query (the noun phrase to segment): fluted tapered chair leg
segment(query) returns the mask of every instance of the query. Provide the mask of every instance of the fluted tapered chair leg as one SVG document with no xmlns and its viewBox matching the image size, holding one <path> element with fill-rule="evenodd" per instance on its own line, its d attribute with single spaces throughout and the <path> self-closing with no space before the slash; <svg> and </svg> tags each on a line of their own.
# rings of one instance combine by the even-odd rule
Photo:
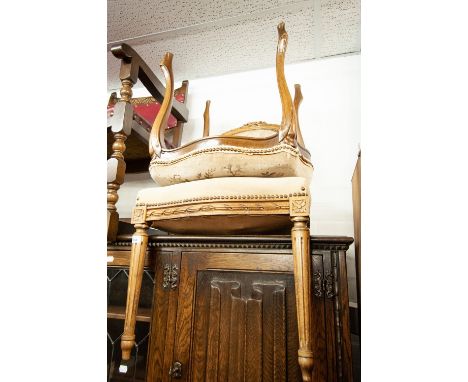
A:
<svg viewBox="0 0 468 382">
<path fill-rule="evenodd" d="M 312 381 L 312 373 L 314 364 L 313 351 L 312 347 L 313 343 L 313 333 L 311 311 L 312 296 L 311 291 L 311 282 L 312 276 L 310 250 L 310 231 L 308 226 L 309 218 L 309 201 L 308 197 L 290 198 L 290 214 L 293 225 L 291 233 L 293 258 L 294 262 L 294 273 L 298 327 L 299 341 L 298 360 L 304 382 Z"/>
<path fill-rule="evenodd" d="M 128 284 L 126 310 L 124 332 L 121 338 L 122 361 L 127 361 L 130 359 L 131 351 L 135 343 L 135 326 L 141 288 L 144 266 L 145 255 L 148 243 L 148 236 L 147 232 L 148 226 L 146 223 L 135 224 L 136 231 L 132 237 L 132 244 Z"/>
</svg>

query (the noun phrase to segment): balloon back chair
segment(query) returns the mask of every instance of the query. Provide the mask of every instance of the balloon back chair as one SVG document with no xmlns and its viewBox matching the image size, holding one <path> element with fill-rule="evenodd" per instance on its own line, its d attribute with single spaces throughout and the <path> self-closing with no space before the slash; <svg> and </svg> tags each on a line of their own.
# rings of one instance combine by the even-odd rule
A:
<svg viewBox="0 0 468 382">
<path fill-rule="evenodd" d="M 276 74 L 282 109 L 282 119 L 279 125 L 262 122 L 252 122 L 218 136 L 209 136 L 209 100 L 205 107 L 203 137 L 174 149 L 165 147 L 164 132 L 173 102 L 174 83 L 172 68 L 172 53 L 166 53 L 160 65 L 165 77 L 166 83 L 162 106 L 153 124 L 149 142 L 149 150 L 152 158 L 149 169 L 152 178 L 160 186 L 141 190 L 138 194 L 135 207 L 132 213 L 132 223 L 136 228 L 132 242 L 124 333 L 121 339 L 122 361 L 129 360 L 131 351 L 135 343 L 135 325 L 148 237 L 147 231 L 150 226 L 171 233 L 194 234 L 221 234 L 272 233 L 287 229 L 291 231 L 299 341 L 298 359 L 304 381 L 310 381 L 313 366 L 311 304 L 311 273 L 309 220 L 310 202 L 309 185 L 313 170 L 309 153 L 305 147 L 300 131 L 298 119 L 298 110 L 302 97 L 299 85 L 295 85 L 295 95 L 293 101 L 284 77 L 284 61 L 288 38 L 283 22 L 278 27 L 278 41 L 276 57 Z"/>
</svg>

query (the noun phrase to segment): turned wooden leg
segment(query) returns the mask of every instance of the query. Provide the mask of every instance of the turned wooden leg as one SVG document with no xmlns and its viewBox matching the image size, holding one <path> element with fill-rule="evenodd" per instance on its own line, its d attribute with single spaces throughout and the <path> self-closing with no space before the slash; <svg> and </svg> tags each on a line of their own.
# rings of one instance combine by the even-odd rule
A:
<svg viewBox="0 0 468 382">
<path fill-rule="evenodd" d="M 127 362 L 130 358 L 131 351 L 135 343 L 135 327 L 143 274 L 144 268 L 144 263 L 145 255 L 148 243 L 148 236 L 147 232 L 148 226 L 146 223 L 135 224 L 136 231 L 132 237 L 132 244 L 128 284 L 126 310 L 124 332 L 121 338 L 122 360 Z"/>
<path fill-rule="evenodd" d="M 305 216 L 290 217 L 294 224 L 292 230 L 292 247 L 294 263 L 294 272 L 296 299 L 296 303 L 298 323 L 299 341 L 298 359 L 302 374 L 303 382 L 312 381 L 313 358 L 312 345 L 311 294 L 311 278 L 310 233 L 307 225 L 309 218 Z"/>
</svg>

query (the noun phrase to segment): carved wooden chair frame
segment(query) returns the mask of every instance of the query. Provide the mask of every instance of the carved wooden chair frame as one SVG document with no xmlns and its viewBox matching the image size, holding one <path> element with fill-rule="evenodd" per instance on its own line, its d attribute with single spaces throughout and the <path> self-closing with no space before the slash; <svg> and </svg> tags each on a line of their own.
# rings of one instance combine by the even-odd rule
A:
<svg viewBox="0 0 468 382">
<path fill-rule="evenodd" d="M 161 108 L 154 122 L 150 137 L 149 150 L 152 159 L 150 165 L 150 172 L 155 182 L 160 183 L 156 178 L 159 171 L 175 162 L 184 160 L 188 157 L 202 153 L 219 151 L 221 153 L 226 153 L 226 147 L 230 152 L 247 153 L 252 156 L 256 156 L 261 159 L 279 151 L 286 151 L 295 156 L 308 167 L 313 168 L 309 151 L 305 148 L 298 120 L 298 111 L 302 98 L 300 84 L 295 84 L 295 93 L 293 101 L 288 88 L 284 73 L 284 65 L 288 36 L 283 21 L 278 26 L 278 41 L 276 57 L 276 75 L 282 110 L 282 117 L 281 124 L 273 124 L 260 121 L 248 123 L 240 127 L 216 136 L 209 136 L 210 124 L 209 110 L 211 102 L 207 100 L 204 115 L 204 126 L 203 137 L 173 149 L 167 148 L 164 139 L 164 132 L 174 101 L 172 96 L 174 89 L 174 79 L 172 67 L 173 53 L 166 53 L 160 64 L 161 69 L 165 76 L 166 88 Z M 254 130 L 262 130 L 271 132 L 266 137 L 250 136 L 244 134 Z M 230 176 L 229 174 L 221 175 L 215 173 L 214 177 Z M 196 180 L 192 177 L 188 179 L 182 177 L 182 181 Z M 261 176 L 259 175 L 243 175 L 247 176 Z"/>
<path fill-rule="evenodd" d="M 135 326 L 144 265 L 144 260 L 148 244 L 148 235 L 147 231 L 150 226 L 164 229 L 164 223 L 170 222 L 174 223 L 203 216 L 216 217 L 222 221 L 224 217 L 227 221 L 234 216 L 247 217 L 251 215 L 270 217 L 275 215 L 290 221 L 291 231 L 299 341 L 298 359 L 304 381 L 312 381 L 313 355 L 312 349 L 313 339 L 313 331 L 311 313 L 311 304 L 312 298 L 309 218 L 310 212 L 310 195 L 305 186 L 298 192 L 276 195 L 252 195 L 240 198 L 232 197 L 217 197 L 193 200 L 189 199 L 167 204 L 147 201 L 137 204 L 132 213 L 132 223 L 137 228 L 132 238 L 132 243 L 124 333 L 121 338 L 122 358 L 124 362 L 130 359 L 130 354 L 135 342 Z M 281 125 L 275 125 L 263 123 L 247 124 L 240 128 L 246 130 L 260 126 L 277 132 L 267 138 L 256 138 L 236 136 L 232 132 L 219 136 L 209 137 L 209 101 L 206 107 L 204 137 L 175 149 L 165 148 L 163 132 L 172 108 L 174 114 L 172 62 L 172 54 L 167 52 L 160 64 L 166 78 L 166 87 L 164 91 L 164 98 L 151 132 L 149 148 L 152 158 L 176 158 L 197 148 L 214 148 L 223 144 L 236 147 L 271 148 L 281 143 L 285 143 L 297 149 L 301 160 L 310 163 L 310 153 L 305 149 L 299 127 L 297 113 L 302 97 L 299 85 L 295 86 L 296 91 L 293 103 L 284 76 L 284 59 L 287 42 L 287 36 L 283 22 L 278 27 L 278 47 L 276 61 L 276 68 L 283 113 Z M 131 94 L 130 86 L 136 76 L 136 71 L 143 68 L 142 78 L 148 82 L 152 73 L 134 51 L 127 47 L 112 49 L 115 56 L 122 58 L 121 78 L 123 87 L 122 98 Z M 186 118 L 185 105 L 177 105 L 175 117 Z M 126 63 L 127 59 L 138 60 L 137 70 Z"/>
</svg>

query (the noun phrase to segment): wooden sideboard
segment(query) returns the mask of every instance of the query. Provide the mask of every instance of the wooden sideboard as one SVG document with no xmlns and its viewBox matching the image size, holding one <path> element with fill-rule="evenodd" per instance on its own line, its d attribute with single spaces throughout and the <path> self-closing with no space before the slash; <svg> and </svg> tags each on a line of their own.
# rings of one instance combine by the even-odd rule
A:
<svg viewBox="0 0 468 382">
<path fill-rule="evenodd" d="M 146 375 L 144 362 L 138 361 L 129 375 L 119 375 L 111 365 L 109 380 L 136 380 L 166 381 L 301 381 L 297 355 L 298 343 L 291 244 L 290 236 L 194 237 L 152 234 L 145 265 L 148 278 L 143 284 L 142 298 L 139 309 L 138 324 L 147 326 L 148 337 L 143 333 L 141 337 L 149 340 L 142 355 L 147 356 Z M 348 237 L 311 237 L 313 268 L 313 286 L 312 311 L 316 335 L 314 343 L 314 381 L 352 381 L 352 365 L 346 266 L 346 252 L 353 239 Z M 125 270 L 129 262 L 131 235 L 124 235 L 108 248 L 108 265 L 110 271 Z M 123 311 L 117 300 L 124 304 L 126 291 L 123 285 L 123 298 L 109 299 L 108 318 L 113 322 L 123 318 Z M 120 352 L 118 345 L 113 352 Z"/>
</svg>

